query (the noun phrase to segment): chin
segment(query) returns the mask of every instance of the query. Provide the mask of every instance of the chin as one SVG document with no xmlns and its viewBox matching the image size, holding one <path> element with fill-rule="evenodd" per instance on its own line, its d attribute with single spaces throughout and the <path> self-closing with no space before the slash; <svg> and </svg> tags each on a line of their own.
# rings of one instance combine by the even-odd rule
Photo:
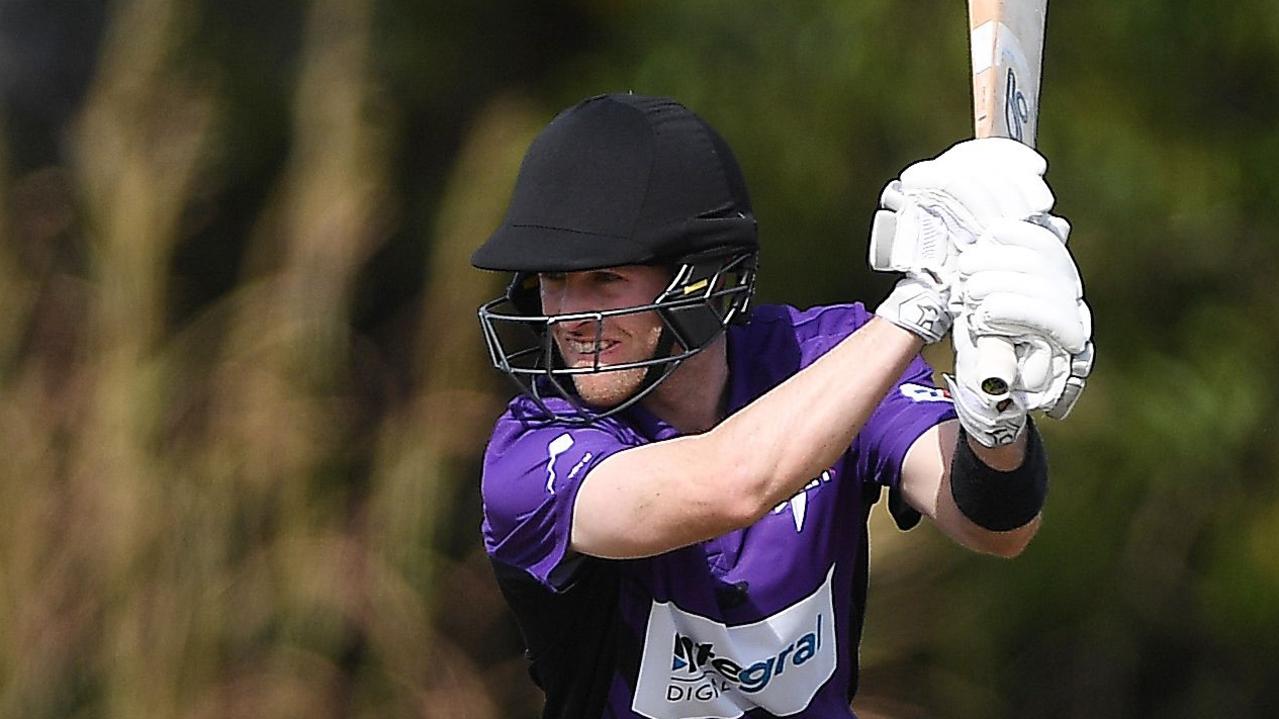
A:
<svg viewBox="0 0 1279 719">
<path fill-rule="evenodd" d="M 585 403 L 593 407 L 604 409 L 615 407 L 635 394 L 640 388 L 647 370 L 643 368 L 631 369 L 591 374 L 575 375 L 573 380 L 576 391 Z"/>
</svg>

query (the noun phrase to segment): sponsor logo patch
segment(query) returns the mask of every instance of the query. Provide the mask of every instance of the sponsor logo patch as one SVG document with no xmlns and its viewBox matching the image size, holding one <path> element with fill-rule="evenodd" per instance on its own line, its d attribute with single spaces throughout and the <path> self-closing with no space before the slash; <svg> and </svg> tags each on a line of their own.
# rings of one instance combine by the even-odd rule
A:
<svg viewBox="0 0 1279 719">
<path fill-rule="evenodd" d="M 757 707 L 776 715 L 788 715 L 804 710 L 834 671 L 837 655 L 832 596 L 833 566 L 821 587 L 799 602 L 761 621 L 733 627 L 687 612 L 668 602 L 652 602 L 632 710 L 650 719 L 679 719 L 683 717 L 705 717 L 709 719 L 734 719 Z"/>
</svg>

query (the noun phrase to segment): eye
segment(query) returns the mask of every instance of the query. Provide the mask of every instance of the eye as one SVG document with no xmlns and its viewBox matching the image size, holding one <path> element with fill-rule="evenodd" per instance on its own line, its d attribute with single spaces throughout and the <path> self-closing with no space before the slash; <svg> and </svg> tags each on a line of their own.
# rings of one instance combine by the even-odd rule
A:
<svg viewBox="0 0 1279 719">
<path fill-rule="evenodd" d="M 544 283 L 551 282 L 562 282 L 565 278 L 565 272 L 541 272 L 539 276 L 540 281 Z"/>
<path fill-rule="evenodd" d="M 594 275 L 597 282 L 606 284 L 624 281 L 625 277 L 615 272 L 605 270 L 595 272 Z"/>
</svg>

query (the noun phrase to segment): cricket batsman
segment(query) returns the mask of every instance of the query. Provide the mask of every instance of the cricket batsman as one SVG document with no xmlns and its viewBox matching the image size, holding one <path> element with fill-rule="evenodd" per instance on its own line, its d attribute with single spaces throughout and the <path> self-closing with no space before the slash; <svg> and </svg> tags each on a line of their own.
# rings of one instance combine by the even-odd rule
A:
<svg viewBox="0 0 1279 719">
<path fill-rule="evenodd" d="M 728 143 L 694 112 L 670 98 L 615 93 L 585 100 L 557 115 L 527 150 L 504 222 L 472 256 L 475 267 L 513 274 L 507 293 L 479 309 L 493 363 L 523 388 L 498 419 L 483 460 L 484 543 L 501 589 L 522 628 L 533 681 L 545 692 L 545 718 L 851 717 L 867 585 L 867 516 L 885 490 L 892 515 L 904 530 L 926 516 L 944 533 L 970 550 L 1013 558 L 1036 534 L 1048 487 L 1046 455 L 1030 412 L 1069 413 L 1091 366 L 1091 322 L 1077 268 L 1064 244 L 1070 225 L 1051 214 L 1054 197 L 1043 179 L 1046 163 L 1033 149 L 1005 139 L 970 140 L 906 169 L 881 197 L 889 233 L 877 233 L 871 255 L 908 270 L 873 313 L 857 303 L 799 309 L 782 305 L 752 306 L 759 238 L 746 184 Z M 982 386 L 978 342 L 994 336 L 1013 344 L 1017 361 L 1015 380 L 1001 397 Z M 935 387 L 920 350 L 951 332 L 957 360 L 947 391 Z"/>
</svg>

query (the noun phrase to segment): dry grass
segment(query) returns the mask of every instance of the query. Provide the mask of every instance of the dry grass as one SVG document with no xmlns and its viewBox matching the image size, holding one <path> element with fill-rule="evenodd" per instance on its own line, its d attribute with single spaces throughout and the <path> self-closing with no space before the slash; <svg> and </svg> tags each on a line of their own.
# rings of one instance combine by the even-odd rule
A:
<svg viewBox="0 0 1279 719">
<path fill-rule="evenodd" d="M 93 86 L 74 126 L 71 163 L 0 181 L 0 446 L 0 508 L 0 717 L 500 716 L 494 683 L 472 653 L 439 630 L 440 582 L 474 574 L 475 558 L 444 560 L 435 544 L 456 513 L 450 505 L 497 407 L 473 319 L 473 306 L 494 290 L 466 271 L 465 253 L 499 210 L 492 205 L 530 133 L 530 110 L 501 102 L 479 121 L 452 183 L 432 249 L 424 307 L 413 396 L 371 410 L 354 380 L 360 340 L 349 330 L 353 287 L 362 265 L 386 235 L 395 199 L 386 168 L 395 138 L 370 110 L 369 1 L 318 0 L 309 9 L 287 166 L 256 229 L 239 286 L 185 325 L 170 326 L 170 263 L 201 175 L 218 159 L 219 94 L 213 82 L 179 61 L 189 18 L 177 0 L 134 0 L 118 4 Z M 475 597 L 476 622 L 487 627 L 499 608 L 490 596 Z"/>
</svg>

